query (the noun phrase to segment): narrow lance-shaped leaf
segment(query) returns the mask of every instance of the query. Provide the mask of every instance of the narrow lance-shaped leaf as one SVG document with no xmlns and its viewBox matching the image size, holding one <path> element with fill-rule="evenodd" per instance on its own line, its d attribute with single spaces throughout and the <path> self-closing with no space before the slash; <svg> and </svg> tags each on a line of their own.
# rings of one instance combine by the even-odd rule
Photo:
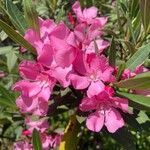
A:
<svg viewBox="0 0 150 150">
<path fill-rule="evenodd" d="M 146 72 L 141 74 L 135 76 L 135 77 L 129 79 L 123 80 L 119 82 L 113 84 L 121 88 L 133 89 L 135 90 L 140 89 L 138 90 L 146 89 L 150 89 L 150 72 Z"/>
<path fill-rule="evenodd" d="M 133 94 L 122 92 L 118 92 L 117 90 L 117 94 L 119 94 L 119 95 L 124 97 L 128 99 L 129 99 L 129 105 L 133 107 L 134 108 L 141 110 L 143 110 L 150 111 L 150 97 L 146 97 L 141 95 Z"/>
<path fill-rule="evenodd" d="M 142 130 L 142 128 L 136 119 L 133 114 L 123 113 L 122 114 L 122 115 L 124 119 L 125 122 L 136 130 L 136 131 L 141 132 Z"/>
<path fill-rule="evenodd" d="M 40 34 L 39 27 L 39 23 L 38 14 L 36 10 L 35 4 L 33 3 L 36 3 L 32 1 L 34 0 L 23 0 L 24 11 L 25 15 L 25 19 L 27 20 L 29 28 L 31 28 L 35 30 L 38 34 Z"/>
<path fill-rule="evenodd" d="M 6 54 L 7 62 L 8 71 L 11 72 L 13 68 L 14 68 L 18 58 L 15 53 L 16 53 L 14 49 L 12 50 L 8 53 Z"/>
<path fill-rule="evenodd" d="M 126 149 L 124 150 L 136 150 L 136 147 L 133 141 L 131 133 L 129 132 L 127 128 L 124 127 L 120 129 L 113 134 L 111 134 L 112 139 L 113 138 L 120 144 Z"/>
<path fill-rule="evenodd" d="M 2 97 L 0 97 L 0 106 L 8 107 L 16 109 L 16 104 L 11 102 L 9 99 Z"/>
<path fill-rule="evenodd" d="M 32 139 L 32 143 L 35 150 L 42 150 L 42 145 L 39 132 L 35 129 L 33 130 Z"/>
<path fill-rule="evenodd" d="M 22 34 L 24 34 L 24 32 L 25 32 L 27 28 L 27 24 L 23 15 L 23 14 L 12 1 L 13 0 L 7 0 L 5 1 L 6 5 L 5 3 L 6 7 L 6 11 L 12 22 L 18 31 Z"/>
<path fill-rule="evenodd" d="M 119 65 L 118 71 L 116 77 L 117 81 L 119 81 L 125 68 L 125 64 L 123 63 Z"/>
<path fill-rule="evenodd" d="M 114 67 L 116 62 L 116 51 L 114 38 L 113 36 L 109 50 L 109 64 Z"/>
<path fill-rule="evenodd" d="M 145 31 L 146 34 L 149 34 L 150 32 L 150 0 L 140 0 L 140 7 L 142 19 Z"/>
<path fill-rule="evenodd" d="M 11 46 L 2 46 L 4 47 L 0 47 L 0 55 L 4 55 L 8 53 L 12 50 L 13 47 Z"/>
<path fill-rule="evenodd" d="M 18 33 L 6 23 L 4 21 L 0 20 L 0 26 L 7 34 L 12 40 L 25 48 L 35 54 L 36 52 L 35 48 L 22 37 L 24 36 L 22 36 Z"/>
<path fill-rule="evenodd" d="M 132 70 L 133 70 L 139 65 L 145 61 L 145 60 L 148 56 L 150 52 L 150 43 L 148 44 L 147 44 L 139 48 L 137 52 L 126 62 L 126 68 L 128 68 Z"/>
<path fill-rule="evenodd" d="M 62 140 L 60 145 L 59 150 L 76 150 L 78 141 L 78 135 L 80 127 L 78 121 L 77 122 L 76 117 L 77 116 L 73 115 L 70 120 L 65 130 L 63 139 Z"/>
</svg>

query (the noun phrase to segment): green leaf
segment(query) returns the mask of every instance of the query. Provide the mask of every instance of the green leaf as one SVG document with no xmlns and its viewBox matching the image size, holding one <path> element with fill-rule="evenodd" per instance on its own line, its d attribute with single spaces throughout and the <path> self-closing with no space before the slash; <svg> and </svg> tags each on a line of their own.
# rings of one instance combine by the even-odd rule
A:
<svg viewBox="0 0 150 150">
<path fill-rule="evenodd" d="M 33 0 L 23 0 L 24 11 L 26 20 L 27 20 L 29 27 L 35 30 L 36 31 L 38 32 L 36 33 L 40 33 L 39 24 L 38 14 L 36 10 L 35 3 L 34 5 Z"/>
<path fill-rule="evenodd" d="M 141 126 L 140 125 L 136 119 L 133 114 L 131 114 L 123 113 L 122 115 L 124 119 L 125 122 L 132 127 L 137 131 L 141 132 L 142 130 Z"/>
<path fill-rule="evenodd" d="M 78 138 L 79 140 L 78 136 L 79 130 L 80 130 L 80 126 L 77 120 L 76 121 L 76 117 L 77 116 L 73 115 L 70 120 L 65 130 L 63 138 L 60 144 L 59 150 L 76 150 L 77 148 Z"/>
<path fill-rule="evenodd" d="M 33 130 L 32 139 L 32 143 L 35 150 L 42 150 L 42 145 L 39 132 L 35 129 Z"/>
<path fill-rule="evenodd" d="M 115 83 L 113 84 L 121 88 L 124 88 L 137 90 L 150 89 L 150 72 L 146 72 L 141 74 L 140 74 L 132 78 L 120 81 L 120 82 Z"/>
<path fill-rule="evenodd" d="M 5 3 L 7 13 L 11 20 L 14 25 L 14 28 L 15 26 L 17 30 L 20 31 L 21 34 L 24 34 L 25 30 L 26 32 L 27 26 L 24 16 L 23 15 L 23 14 L 12 1 L 13 0 L 7 0 L 5 1 L 6 5 Z"/>
<path fill-rule="evenodd" d="M 12 91 L 5 88 L 4 87 L 4 86 L 0 84 L 0 96 L 5 97 L 5 98 L 10 100 L 11 102 L 15 104 L 15 95 Z"/>
<path fill-rule="evenodd" d="M 109 64 L 114 67 L 116 63 L 116 51 L 114 38 L 113 36 L 109 50 Z"/>
<path fill-rule="evenodd" d="M 117 81 L 119 81 L 125 68 L 125 63 L 121 63 L 119 66 L 118 71 L 116 77 Z"/>
<path fill-rule="evenodd" d="M 10 52 L 6 54 L 7 62 L 8 71 L 11 72 L 13 68 L 14 68 L 18 58 L 16 55 L 14 50 L 10 51 Z"/>
<path fill-rule="evenodd" d="M 139 49 L 126 63 L 126 68 L 128 68 L 132 70 L 133 70 L 139 65 L 145 61 L 145 60 L 148 56 L 150 52 L 150 43 L 148 44 L 147 44 L 139 48 Z"/>
<path fill-rule="evenodd" d="M 141 110 L 143 110 L 150 111 L 150 97 L 147 97 L 139 95 L 132 94 L 123 92 L 118 92 L 117 90 L 117 94 L 119 94 L 119 95 L 124 97 L 128 99 L 129 99 L 129 105 L 133 107 L 134 108 Z"/>
<path fill-rule="evenodd" d="M 129 132 L 127 128 L 123 127 L 124 128 L 121 128 L 118 130 L 113 134 L 111 134 L 112 138 L 113 138 L 127 150 L 136 150 L 136 147 L 133 141 L 131 133 Z"/>
<path fill-rule="evenodd" d="M 140 7 L 142 18 L 143 23 L 146 35 L 147 34 L 149 34 L 150 32 L 150 0 L 140 0 Z"/>
<path fill-rule="evenodd" d="M 13 104 L 11 100 L 10 102 L 10 100 L 6 98 L 0 97 L 0 105 L 5 107 L 16 108 L 16 104 L 14 102 Z"/>
<path fill-rule="evenodd" d="M 18 33 L 6 23 L 4 21 L 0 20 L 0 26 L 8 35 L 12 40 L 25 48 L 35 54 L 36 52 L 35 48 L 29 43 Z"/>
<path fill-rule="evenodd" d="M 149 117 L 148 116 L 144 111 L 140 111 L 137 118 L 136 119 L 140 125 L 141 124 L 146 123 L 148 121 L 150 121 Z"/>
<path fill-rule="evenodd" d="M 0 47 L 0 55 L 4 55 L 8 53 L 12 50 L 13 47 L 11 46 L 3 46 L 5 47 Z"/>
</svg>

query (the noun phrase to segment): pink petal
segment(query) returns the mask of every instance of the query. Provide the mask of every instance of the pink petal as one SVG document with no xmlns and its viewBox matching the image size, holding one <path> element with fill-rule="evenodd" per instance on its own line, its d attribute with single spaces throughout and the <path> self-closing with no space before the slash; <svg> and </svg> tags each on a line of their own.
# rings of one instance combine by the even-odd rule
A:
<svg viewBox="0 0 150 150">
<path fill-rule="evenodd" d="M 27 98 L 19 96 L 16 101 L 16 104 L 18 108 L 19 108 L 22 113 L 32 113 L 32 111 L 36 108 L 37 104 L 37 100 L 33 99 L 35 100 Z"/>
<path fill-rule="evenodd" d="M 79 1 L 76 1 L 72 7 L 73 10 L 79 20 L 82 20 L 83 16 L 81 8 Z"/>
<path fill-rule="evenodd" d="M 45 65 L 46 66 L 50 66 L 53 60 L 53 50 L 51 46 L 47 44 L 46 43 L 43 47 L 41 52 L 39 53 L 38 54 L 38 58 L 37 58 L 39 63 L 41 63 Z"/>
<path fill-rule="evenodd" d="M 33 112 L 34 115 L 43 116 L 45 116 L 47 114 L 48 108 L 48 102 L 44 101 L 41 99 L 39 99 L 38 102 L 38 104 L 36 108 Z"/>
<path fill-rule="evenodd" d="M 81 104 L 79 106 L 80 110 L 83 111 L 88 111 L 93 110 L 97 108 L 97 99 L 96 101 L 95 97 L 90 98 L 86 97 L 87 98 L 83 98 Z"/>
<path fill-rule="evenodd" d="M 31 97 L 35 96 L 41 91 L 41 87 L 39 85 L 38 86 L 36 82 L 30 82 L 26 80 L 20 80 L 22 81 L 18 81 L 18 82 L 14 84 L 12 89 L 18 91 L 20 91 L 24 97 Z"/>
<path fill-rule="evenodd" d="M 61 24 L 56 27 L 58 28 L 55 28 L 55 29 L 51 34 L 50 38 L 52 46 L 54 47 L 54 52 L 55 50 L 54 54 L 55 60 L 58 65 L 58 66 L 65 67 L 69 67 L 70 65 L 74 60 L 76 56 L 76 48 L 75 48 L 71 45 L 68 44 L 68 42 L 71 42 L 72 45 L 72 41 L 71 40 L 67 42 L 67 39 L 69 35 L 69 30 L 62 22 Z"/>
<path fill-rule="evenodd" d="M 71 74 L 70 77 L 70 81 L 71 79 L 72 85 L 73 85 L 75 89 L 83 89 L 87 88 L 90 83 L 91 82 L 89 82 L 87 77 L 81 76 L 75 74 Z"/>
<path fill-rule="evenodd" d="M 51 91 L 49 86 L 45 87 L 43 87 L 41 91 L 38 95 L 37 97 L 42 100 L 48 102 L 49 99 L 51 94 Z"/>
<path fill-rule="evenodd" d="M 115 81 L 115 76 L 114 78 L 112 74 L 114 70 L 114 69 L 110 67 L 109 67 L 102 73 L 101 77 L 101 81 L 102 80 L 105 82 L 111 82 Z"/>
<path fill-rule="evenodd" d="M 82 75 L 86 75 L 87 71 L 86 63 L 87 65 L 85 55 L 81 52 L 79 53 L 78 54 L 74 62 L 73 61 L 73 66 L 75 70 L 76 71 L 80 74 Z"/>
<path fill-rule="evenodd" d="M 42 68 L 40 65 L 34 62 L 30 61 L 24 61 L 26 60 L 22 61 L 20 65 L 19 64 L 19 69 L 20 75 L 24 78 L 26 78 L 32 80 L 36 80 L 37 76 L 39 75 Z"/>
<path fill-rule="evenodd" d="M 107 22 L 108 18 L 106 17 L 97 17 L 95 20 L 99 22 L 99 27 L 102 28 L 104 27 Z"/>
<path fill-rule="evenodd" d="M 28 29 L 25 34 L 24 38 L 29 42 L 30 42 L 30 45 L 31 43 L 34 47 L 35 42 L 40 41 L 40 38 L 38 34 L 32 29 Z"/>
<path fill-rule="evenodd" d="M 98 53 L 101 54 L 105 48 L 106 49 L 109 45 L 109 42 L 105 41 L 101 39 L 100 41 L 100 39 L 95 41 L 97 45 L 98 49 Z M 93 41 L 92 41 L 88 47 L 86 51 L 87 54 L 94 53 L 96 53 L 95 45 Z"/>
<path fill-rule="evenodd" d="M 60 83 L 63 87 L 68 87 L 70 83 L 69 75 L 72 70 L 72 66 L 65 68 L 57 67 L 54 69 L 53 74 L 54 78 L 56 78 Z"/>
<path fill-rule="evenodd" d="M 57 51 L 55 54 L 55 60 L 58 65 L 59 66 L 65 68 L 65 67 L 69 67 L 73 62 L 76 56 L 76 49 L 71 48 L 71 50 L 69 47 L 68 49 L 60 51 Z"/>
<path fill-rule="evenodd" d="M 47 20 L 43 20 L 41 23 L 40 32 L 41 30 L 41 37 L 44 37 L 46 33 L 50 34 L 55 28 L 57 26 L 54 22 L 54 21 L 50 19 L 45 19 Z"/>
<path fill-rule="evenodd" d="M 96 112 L 94 113 L 93 113 L 89 116 L 88 117 L 86 121 L 86 125 L 88 129 L 95 132 L 99 132 L 102 128 L 104 124 L 104 115 L 100 113 L 102 112 Z"/>
<path fill-rule="evenodd" d="M 105 112 L 105 125 L 107 128 L 109 132 L 114 133 L 115 132 L 120 128 L 124 126 L 124 121 L 122 117 L 118 111 L 114 108 L 109 108 L 111 109 L 107 109 Z"/>
<path fill-rule="evenodd" d="M 114 103 L 114 106 L 118 108 L 119 108 L 125 112 L 128 112 L 128 100 L 124 98 L 116 97 L 112 97 L 111 100 L 112 98 L 112 103 Z"/>
<path fill-rule="evenodd" d="M 70 33 L 67 38 L 67 40 L 66 40 L 68 44 L 74 47 L 77 47 L 76 38 L 74 32 L 70 32 Z"/>
<path fill-rule="evenodd" d="M 98 11 L 96 7 L 91 7 L 87 9 L 85 9 L 83 10 L 83 14 L 86 19 L 91 19 L 96 17 L 97 15 L 97 11 Z"/>
<path fill-rule="evenodd" d="M 101 81 L 97 81 L 95 82 L 91 82 L 91 83 L 87 91 L 87 93 L 88 97 L 92 97 L 96 95 L 97 95 L 104 90 L 105 86 Z"/>
<path fill-rule="evenodd" d="M 78 25 L 77 25 L 74 30 L 74 33 L 76 37 L 79 42 L 83 42 L 85 40 L 86 36 L 86 31 L 85 33 L 86 29 L 86 25 L 83 23 Z"/>
</svg>

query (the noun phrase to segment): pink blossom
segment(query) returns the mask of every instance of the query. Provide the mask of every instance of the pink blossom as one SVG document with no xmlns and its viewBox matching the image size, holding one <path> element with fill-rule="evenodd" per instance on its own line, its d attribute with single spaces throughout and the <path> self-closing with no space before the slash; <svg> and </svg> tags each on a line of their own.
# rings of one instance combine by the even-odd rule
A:
<svg viewBox="0 0 150 150">
<path fill-rule="evenodd" d="M 102 26 L 106 23 L 107 19 L 104 17 L 97 17 L 97 13 L 98 9 L 95 7 L 94 6 L 89 8 L 85 8 L 82 13 L 81 7 L 79 1 L 76 1 L 72 7 L 73 10 L 76 15 L 79 22 L 80 23 L 84 23 L 91 24 L 97 22 L 101 23 L 101 27 Z"/>
<path fill-rule="evenodd" d="M 35 129 L 42 133 L 46 131 L 48 129 L 49 125 L 47 121 L 47 120 L 42 119 L 34 121 L 32 121 L 31 117 L 27 117 L 25 120 L 25 124 L 29 127 L 28 130 L 28 132 L 29 130 L 31 134 L 32 133 L 34 129 Z"/>
<path fill-rule="evenodd" d="M 104 91 L 100 92 L 99 94 L 92 97 L 91 98 L 85 97 L 82 101 L 80 105 L 80 109 L 83 111 L 95 111 L 89 115 L 86 121 L 86 125 L 88 129 L 92 131 L 99 132 L 104 125 L 106 126 L 109 132 L 114 133 L 117 129 L 122 127 L 123 125 L 124 127 L 124 121 L 121 115 L 117 109 L 118 108 L 124 111 L 124 112 L 128 112 L 128 103 L 127 99 L 116 97 L 114 96 L 114 92 L 112 88 L 110 87 L 106 87 Z"/>
<path fill-rule="evenodd" d="M 1 78 L 5 77 L 5 73 L 2 71 L 0 71 L 0 78 Z"/>
<path fill-rule="evenodd" d="M 98 94 L 99 92 L 103 91 L 105 86 L 104 83 L 106 82 L 110 82 L 114 81 L 114 78 L 112 74 L 113 70 L 114 69 L 110 67 L 108 63 L 108 61 L 105 56 L 102 55 L 98 57 L 96 54 L 90 54 L 88 55 L 80 54 L 77 58 L 74 64 L 74 67 L 75 73 L 70 75 L 71 82 L 75 89 L 84 89 L 88 88 L 87 93 L 88 97 L 91 97 Z"/>
<path fill-rule="evenodd" d="M 55 148 L 58 147 L 62 139 L 63 135 L 64 134 L 53 134 L 55 135 L 50 135 L 50 141 L 51 139 L 50 146 L 51 148 Z"/>
<path fill-rule="evenodd" d="M 140 65 L 136 67 L 134 71 L 132 71 L 129 69 L 125 69 L 122 75 L 122 80 L 128 79 L 134 77 L 139 74 L 146 72 L 147 72 L 150 70 L 146 68 L 142 65 Z M 134 90 L 133 92 L 137 94 L 150 97 L 150 89 L 146 89 L 142 90 Z"/>
<path fill-rule="evenodd" d="M 100 25 L 99 23 L 95 23 L 89 26 L 88 26 L 84 23 L 80 23 L 82 24 L 79 24 L 75 27 L 74 32 L 76 40 L 76 42 L 78 46 L 78 48 L 87 53 L 91 53 L 96 52 L 94 40 L 95 40 L 96 43 L 98 48 L 98 52 L 101 53 L 102 53 L 104 49 L 106 49 L 109 45 L 110 44 L 106 41 L 100 38 L 100 37 L 102 33 L 102 28 L 101 30 Z"/>
<path fill-rule="evenodd" d="M 49 43 L 49 39 L 48 35 L 54 30 L 57 25 L 55 24 L 53 20 L 49 19 L 44 20 L 40 19 L 39 18 L 40 34 L 39 34 L 35 31 L 32 29 L 28 29 L 25 34 L 24 37 L 28 42 L 38 50 L 39 49 L 40 49 L 43 44 L 45 44 Z M 23 51 L 26 49 L 22 49 Z"/>
<path fill-rule="evenodd" d="M 54 56 L 55 60 L 58 65 L 59 66 L 64 68 L 65 67 L 69 67 L 72 63 L 74 60 L 76 56 L 77 50 L 77 45 L 76 45 L 74 33 L 69 30 L 69 29 L 64 23 L 60 23 L 51 34 L 49 37 L 51 42 L 51 44 L 54 49 Z"/>
<path fill-rule="evenodd" d="M 19 96 L 16 102 L 17 105 L 23 113 L 28 112 L 38 115 L 45 115 L 47 111 L 48 107 L 48 101 L 50 97 L 52 89 L 56 82 L 54 78 L 49 75 L 49 72 L 44 71 L 42 67 L 37 63 L 35 63 L 31 61 L 23 61 L 20 65 L 19 69 L 20 71 L 21 76 L 27 80 L 23 80 L 19 81 L 13 86 L 13 90 L 15 90 L 21 92 L 21 96 Z"/>
<path fill-rule="evenodd" d="M 16 141 L 18 142 L 14 143 L 14 150 L 33 150 L 32 146 L 30 146 L 32 145 L 25 141 Z"/>
<path fill-rule="evenodd" d="M 42 133 L 41 136 L 42 146 L 44 150 L 49 150 L 51 148 L 57 148 L 55 147 L 59 146 L 60 143 L 63 135 L 61 134 L 57 134 L 55 133 L 51 135 L 48 135 L 44 133 Z"/>
</svg>

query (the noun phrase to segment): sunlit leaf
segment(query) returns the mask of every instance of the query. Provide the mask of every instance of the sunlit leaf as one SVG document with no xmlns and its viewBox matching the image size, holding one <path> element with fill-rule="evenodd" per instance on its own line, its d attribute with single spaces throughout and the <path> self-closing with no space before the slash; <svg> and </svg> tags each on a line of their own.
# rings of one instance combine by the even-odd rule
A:
<svg viewBox="0 0 150 150">
<path fill-rule="evenodd" d="M 34 29 L 37 33 L 41 32 L 39 30 L 39 23 L 38 14 L 36 10 L 35 4 L 33 3 L 36 3 L 32 1 L 34 0 L 23 0 L 23 4 L 24 8 L 25 17 L 27 21 L 29 28 L 30 28 Z"/>
<path fill-rule="evenodd" d="M 42 150 L 42 145 L 39 132 L 35 129 L 33 130 L 32 139 L 32 143 L 35 150 Z"/>
<path fill-rule="evenodd" d="M 18 58 L 15 53 L 16 53 L 15 50 L 11 50 L 10 52 L 6 54 L 7 62 L 8 71 L 11 72 L 13 68 L 14 68 Z"/>
<path fill-rule="evenodd" d="M 134 89 L 134 90 L 138 89 L 142 90 L 140 89 L 150 89 L 150 72 L 146 72 L 141 74 L 135 76 L 135 77 L 124 80 L 122 80 L 119 82 L 114 83 L 114 85 L 115 85 L 121 88 Z"/>
<path fill-rule="evenodd" d="M 11 20 L 14 25 L 15 28 L 16 26 L 16 28 L 20 33 L 24 34 L 25 30 L 26 32 L 27 26 L 24 16 L 23 15 L 23 14 L 12 1 L 13 0 L 7 0 L 5 1 L 6 5 L 5 3 L 6 7 L 7 13 L 9 16 Z"/>
<path fill-rule="evenodd" d="M 3 46 L 5 47 L 0 47 L 0 55 L 4 55 L 8 53 L 12 50 L 13 47 L 11 46 Z"/>
<path fill-rule="evenodd" d="M 150 0 L 140 0 L 140 7 L 142 18 L 143 23 L 145 31 L 146 34 L 150 33 Z"/>
<path fill-rule="evenodd" d="M 111 134 L 112 138 L 113 138 L 121 145 L 127 150 L 136 150 L 136 147 L 133 141 L 132 135 L 131 134 L 128 130 L 128 129 L 124 127 L 118 130 L 113 134 Z"/>
<path fill-rule="evenodd" d="M 119 94 L 119 95 L 124 97 L 128 99 L 129 99 L 129 103 L 132 107 L 137 109 L 142 110 L 150 111 L 150 97 L 146 97 L 141 95 L 133 94 L 122 92 L 118 92 L 117 90 L 117 94 Z"/>
<path fill-rule="evenodd" d="M 74 116 L 76 115 L 72 116 L 65 130 L 63 139 L 62 140 L 60 145 L 59 150 L 76 150 L 78 141 L 79 139 L 78 140 L 78 135 L 80 127 L 78 121 L 76 120 L 76 116 Z"/>
<path fill-rule="evenodd" d="M 116 63 L 116 50 L 115 45 L 114 36 L 111 41 L 111 44 L 109 50 L 109 64 L 114 67 Z"/>
<path fill-rule="evenodd" d="M 0 26 L 8 35 L 12 40 L 25 48 L 35 54 L 36 52 L 35 48 L 30 44 L 18 33 L 6 23 L 4 21 L 0 20 Z"/>
<path fill-rule="evenodd" d="M 147 57 L 148 59 L 148 56 L 150 52 L 150 43 L 148 44 L 147 44 L 139 48 L 137 52 L 126 62 L 126 68 L 131 68 L 129 69 L 133 70 L 139 65 L 144 62 Z"/>
</svg>

